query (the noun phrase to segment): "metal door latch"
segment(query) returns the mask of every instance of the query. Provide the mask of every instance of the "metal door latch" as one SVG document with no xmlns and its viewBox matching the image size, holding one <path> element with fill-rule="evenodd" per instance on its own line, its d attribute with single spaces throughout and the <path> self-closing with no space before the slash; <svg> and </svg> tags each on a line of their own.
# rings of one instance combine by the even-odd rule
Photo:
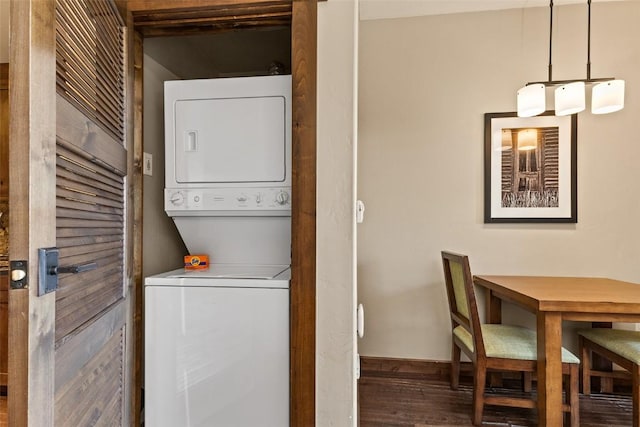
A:
<svg viewBox="0 0 640 427">
<path fill-rule="evenodd" d="M 23 289 L 28 288 L 28 264 L 26 260 L 20 260 L 16 261 L 10 261 L 10 289 Z"/>
<path fill-rule="evenodd" d="M 51 248 L 42 248 L 38 249 L 39 257 L 38 280 L 38 297 L 57 290 L 58 284 L 58 274 L 71 273 L 75 274 L 97 269 L 97 262 L 80 265 L 59 266 L 59 249 L 55 247 Z"/>
</svg>

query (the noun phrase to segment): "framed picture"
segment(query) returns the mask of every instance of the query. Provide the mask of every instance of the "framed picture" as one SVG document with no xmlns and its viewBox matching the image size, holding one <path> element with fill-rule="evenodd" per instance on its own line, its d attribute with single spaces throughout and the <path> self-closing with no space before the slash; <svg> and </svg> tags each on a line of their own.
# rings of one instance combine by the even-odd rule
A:
<svg viewBox="0 0 640 427">
<path fill-rule="evenodd" d="M 485 155 L 484 184 L 485 190 L 484 223 L 577 223 L 577 175 L 576 171 L 577 155 L 577 115 L 567 116 L 555 116 L 552 111 L 548 111 L 539 116 L 522 118 L 515 113 L 485 113 Z"/>
</svg>

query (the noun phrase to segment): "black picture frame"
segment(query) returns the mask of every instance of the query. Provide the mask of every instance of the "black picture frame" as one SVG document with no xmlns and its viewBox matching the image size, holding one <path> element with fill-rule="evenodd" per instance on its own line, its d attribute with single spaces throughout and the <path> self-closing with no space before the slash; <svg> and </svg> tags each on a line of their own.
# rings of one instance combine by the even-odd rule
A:
<svg viewBox="0 0 640 427">
<path fill-rule="evenodd" d="M 485 113 L 484 182 L 484 223 L 577 223 L 577 114 L 569 116 L 555 116 L 554 111 L 547 111 L 540 115 L 532 117 L 518 117 L 515 112 L 493 113 Z"/>
</svg>

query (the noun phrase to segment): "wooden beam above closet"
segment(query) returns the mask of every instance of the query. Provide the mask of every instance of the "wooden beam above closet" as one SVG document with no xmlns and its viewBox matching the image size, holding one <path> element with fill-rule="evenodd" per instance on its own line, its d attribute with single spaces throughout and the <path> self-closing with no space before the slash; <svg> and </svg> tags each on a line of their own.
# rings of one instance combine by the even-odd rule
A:
<svg viewBox="0 0 640 427">
<path fill-rule="evenodd" d="M 252 4 L 259 5 L 264 5 L 282 3 L 287 3 L 291 4 L 293 0 L 205 0 L 126 0 L 128 9 L 132 12 L 156 10 L 156 11 L 163 10 L 194 9 L 212 7 L 222 7 Z"/>
<path fill-rule="evenodd" d="M 136 29 L 146 37 L 195 34 L 199 34 L 235 30 L 257 29 L 262 27 L 291 26 L 291 20 L 292 0 L 254 0 L 249 2 L 234 0 L 129 0 L 126 7 L 132 12 Z"/>
</svg>

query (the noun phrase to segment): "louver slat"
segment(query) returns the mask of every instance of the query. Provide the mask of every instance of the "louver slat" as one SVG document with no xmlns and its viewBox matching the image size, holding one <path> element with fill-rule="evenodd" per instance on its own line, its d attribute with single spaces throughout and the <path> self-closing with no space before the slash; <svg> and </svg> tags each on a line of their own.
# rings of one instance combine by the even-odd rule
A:
<svg viewBox="0 0 640 427">
<path fill-rule="evenodd" d="M 56 398 L 55 425 L 64 426 L 77 426 L 100 425 L 111 426 L 122 425 L 121 417 L 123 404 L 121 379 L 123 375 L 122 365 L 124 342 L 124 328 L 120 328 L 113 336 L 101 349 L 96 356 L 74 372 L 75 375 L 68 375 L 70 381 L 65 381 L 63 386 L 56 389 Z M 95 419 L 100 415 L 99 424 Z M 88 388 L 87 383 L 93 385 Z"/>
<path fill-rule="evenodd" d="M 66 98 L 69 102 L 85 114 L 115 139 L 119 141 L 124 141 L 124 34 L 121 18 L 113 3 L 99 0 L 56 0 L 57 83 L 59 94 Z"/>
<path fill-rule="evenodd" d="M 76 147 L 59 138 L 57 148 L 57 188 L 56 192 L 57 238 L 60 251 L 60 265 L 79 265 L 96 263 L 97 269 L 77 274 L 60 274 L 56 306 L 56 341 L 60 346 L 68 336 L 101 313 L 105 307 L 117 303 L 123 296 L 124 194 L 124 180 L 119 173 L 104 166 L 88 153 L 83 153 Z"/>
</svg>

